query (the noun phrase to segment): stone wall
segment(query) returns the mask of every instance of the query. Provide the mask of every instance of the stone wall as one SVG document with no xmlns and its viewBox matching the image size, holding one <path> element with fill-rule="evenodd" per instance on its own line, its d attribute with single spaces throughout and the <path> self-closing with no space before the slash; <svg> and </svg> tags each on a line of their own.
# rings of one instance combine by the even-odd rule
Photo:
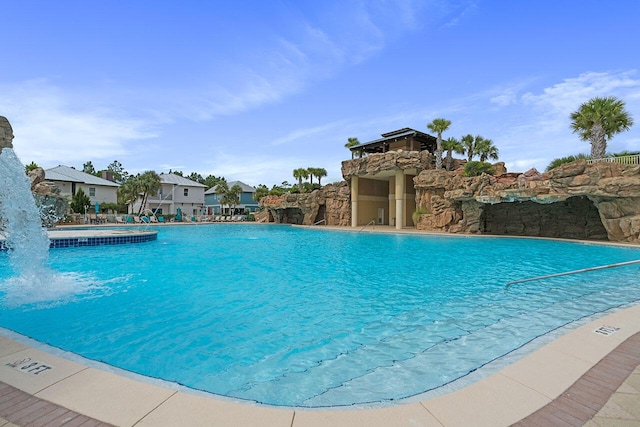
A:
<svg viewBox="0 0 640 427">
<path fill-rule="evenodd" d="M 614 163 L 596 163 L 589 166 L 584 160 L 561 166 L 543 175 L 533 169 L 523 174 L 506 174 L 497 177 L 486 175 L 470 178 L 462 177 L 461 171 L 452 172 L 429 170 L 421 172 L 414 180 L 417 193 L 418 206 L 427 208 L 429 213 L 421 216 L 417 225 L 417 229 L 445 231 L 456 233 L 484 233 L 575 238 L 600 239 L 640 243 L 640 165 L 631 166 Z"/>
<path fill-rule="evenodd" d="M 324 219 L 327 225 L 338 226 L 348 226 L 351 220 L 350 209 L 350 189 L 345 181 L 335 185 L 330 183 L 319 190 L 315 190 L 311 193 L 288 194 L 281 196 L 266 196 L 260 200 L 260 206 L 267 209 L 273 222 L 306 225 L 311 225 Z"/>
</svg>

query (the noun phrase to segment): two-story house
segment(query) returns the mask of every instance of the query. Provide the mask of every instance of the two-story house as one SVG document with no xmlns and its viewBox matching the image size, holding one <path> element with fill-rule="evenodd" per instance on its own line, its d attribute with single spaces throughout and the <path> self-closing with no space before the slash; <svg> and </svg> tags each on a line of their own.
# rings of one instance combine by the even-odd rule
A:
<svg viewBox="0 0 640 427">
<path fill-rule="evenodd" d="M 73 197 L 80 188 L 89 198 L 93 206 L 96 204 L 110 203 L 117 204 L 117 191 L 119 184 L 75 169 L 67 166 L 59 165 L 60 166 L 45 170 L 45 179 L 54 183 L 60 190 L 62 196 L 66 196 Z"/>
<path fill-rule="evenodd" d="M 183 215 L 192 216 L 197 216 L 203 214 L 204 208 L 205 193 L 206 186 L 178 175 L 172 174 L 159 174 L 161 187 L 156 195 L 149 196 L 145 207 L 158 215 L 164 214 L 171 215 L 176 213 L 179 207 Z M 138 212 L 140 200 L 135 203 L 133 211 Z"/>
<path fill-rule="evenodd" d="M 253 196 L 256 191 L 254 187 L 248 185 L 240 181 L 232 181 L 227 184 L 229 189 L 236 185 L 240 186 L 242 190 L 240 197 L 240 203 L 235 206 L 222 206 L 220 201 L 221 195 L 216 193 L 216 187 L 211 188 L 205 192 L 205 205 L 209 214 L 228 214 L 232 208 L 236 210 L 230 214 L 245 214 L 257 211 L 258 209 L 258 202 L 254 200 Z"/>
</svg>

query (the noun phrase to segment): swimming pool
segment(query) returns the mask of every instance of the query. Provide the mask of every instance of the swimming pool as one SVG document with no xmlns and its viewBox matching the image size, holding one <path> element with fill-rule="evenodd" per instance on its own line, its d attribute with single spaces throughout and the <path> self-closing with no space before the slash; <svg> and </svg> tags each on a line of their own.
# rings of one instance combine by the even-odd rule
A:
<svg viewBox="0 0 640 427">
<path fill-rule="evenodd" d="M 639 248 L 528 239 L 335 232 L 280 226 L 214 224 L 201 226 L 161 227 L 157 241 L 142 244 L 51 250 L 50 265 L 58 277 L 51 282 L 68 284 L 37 303 L 9 288 L 6 254 L 0 254 L 0 326 L 62 349 L 130 371 L 222 395 L 274 405 L 318 407 L 398 400 L 444 385 L 554 329 L 585 316 L 640 300 L 638 265 L 516 285 L 506 293 L 504 284 L 513 280 L 600 265 L 640 259 Z"/>
</svg>

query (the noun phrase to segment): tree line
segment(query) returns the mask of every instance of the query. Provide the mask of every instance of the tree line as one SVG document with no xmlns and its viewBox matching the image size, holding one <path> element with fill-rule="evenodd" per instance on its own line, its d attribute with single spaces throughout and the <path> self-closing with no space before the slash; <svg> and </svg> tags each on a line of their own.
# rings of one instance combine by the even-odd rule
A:
<svg viewBox="0 0 640 427">
<path fill-rule="evenodd" d="M 574 112 L 570 116 L 572 132 L 578 134 L 581 139 L 591 144 L 591 154 L 577 154 L 553 160 L 546 169 L 550 170 L 562 164 L 581 159 L 601 159 L 608 156 L 612 157 L 634 155 L 639 155 L 640 152 L 632 152 L 626 151 L 615 154 L 606 154 L 607 142 L 616 134 L 630 129 L 633 124 L 633 119 L 626 110 L 624 101 L 614 97 L 595 97 L 584 103 Z M 459 139 L 450 137 L 444 140 L 441 135 L 451 127 L 451 121 L 444 118 L 438 118 L 427 124 L 427 129 L 436 134 L 435 169 L 442 170 L 443 154 L 446 150 L 445 163 L 446 170 L 451 170 L 453 161 L 452 153 L 467 155 L 467 161 L 464 172 L 465 176 L 474 176 L 483 172 L 492 173 L 492 165 L 486 163 L 487 159 L 498 160 L 499 151 L 491 139 L 487 139 L 479 135 L 466 134 Z M 344 147 L 351 148 L 361 145 L 357 137 L 349 137 Z M 473 161 L 474 156 L 479 158 L 478 162 Z"/>
<path fill-rule="evenodd" d="M 500 152 L 491 139 L 484 138 L 480 135 L 467 134 L 458 139 L 450 137 L 445 140 L 442 139 L 442 134 L 450 128 L 452 122 L 444 118 L 438 118 L 427 124 L 427 128 L 436 134 L 435 167 L 437 171 L 443 169 L 443 152 L 446 150 L 445 167 L 448 171 L 452 169 L 453 161 L 452 152 L 466 155 L 469 167 L 465 165 L 465 174 L 474 175 L 484 172 L 491 172 L 492 166 L 486 163 L 488 159 L 497 160 Z M 351 148 L 360 145 L 358 138 L 354 137 L 349 137 L 344 147 Z M 473 162 L 473 157 L 478 157 L 480 162 Z"/>
</svg>

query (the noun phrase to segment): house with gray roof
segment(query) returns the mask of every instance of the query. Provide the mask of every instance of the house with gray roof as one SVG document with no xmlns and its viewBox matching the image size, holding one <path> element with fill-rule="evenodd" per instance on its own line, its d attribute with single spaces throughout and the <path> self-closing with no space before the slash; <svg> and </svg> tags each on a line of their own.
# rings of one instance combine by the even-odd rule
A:
<svg viewBox="0 0 640 427">
<path fill-rule="evenodd" d="M 62 196 L 73 197 L 80 188 L 88 196 L 91 201 L 92 205 L 107 203 L 117 203 L 117 191 L 119 184 L 75 169 L 67 166 L 59 165 L 60 166 L 45 170 L 45 179 L 54 183 L 60 190 Z"/>
<path fill-rule="evenodd" d="M 152 211 L 158 215 L 175 215 L 180 207 L 182 214 L 190 217 L 205 214 L 205 192 L 206 186 L 202 184 L 172 173 L 166 174 L 159 174 L 161 187 L 157 194 L 150 196 L 147 201 L 146 208 Z M 133 206 L 133 212 L 138 212 L 140 205 L 140 199 Z"/>
<path fill-rule="evenodd" d="M 235 184 L 242 188 L 242 192 L 240 195 L 240 203 L 234 207 L 232 206 L 222 206 L 220 202 L 221 195 L 216 193 L 216 187 L 211 188 L 205 192 L 205 205 L 209 214 L 245 214 L 257 211 L 258 209 L 258 202 L 253 199 L 253 196 L 256 191 L 255 188 L 240 181 L 227 182 L 228 188 L 232 188 Z M 233 213 L 229 211 L 234 208 L 236 209 Z"/>
</svg>

